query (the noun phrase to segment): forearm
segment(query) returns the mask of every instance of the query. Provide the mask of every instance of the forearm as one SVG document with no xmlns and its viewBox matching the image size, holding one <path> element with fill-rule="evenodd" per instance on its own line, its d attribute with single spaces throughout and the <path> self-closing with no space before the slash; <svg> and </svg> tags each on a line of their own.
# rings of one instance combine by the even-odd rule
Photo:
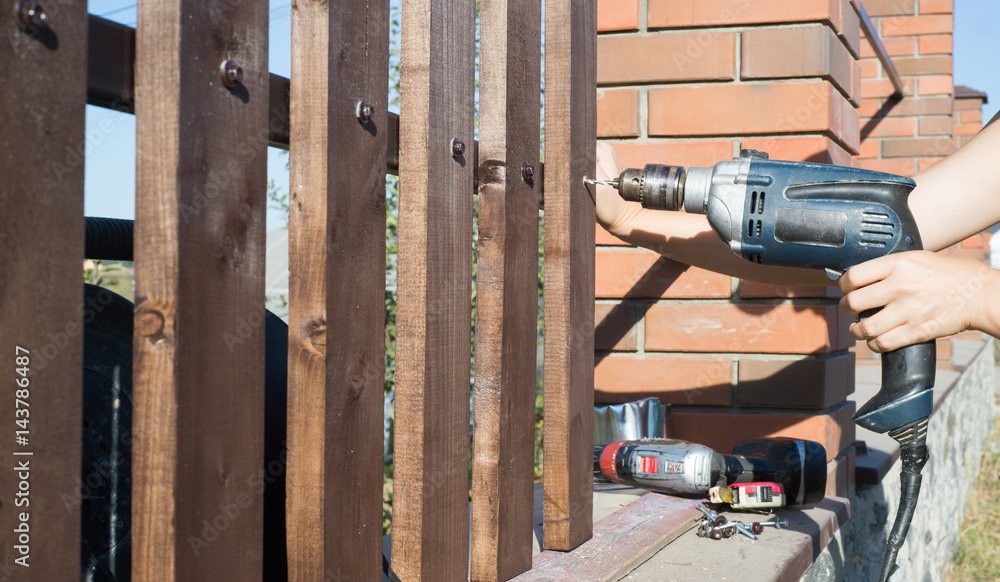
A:
<svg viewBox="0 0 1000 582">
<path fill-rule="evenodd" d="M 953 154 L 916 176 L 917 187 L 909 196 L 909 204 L 921 234 L 924 249 L 936 251 L 946 248 L 988 228 L 1000 221 L 1000 166 L 996 162 L 997 152 L 1000 152 L 1000 123 L 995 123 L 984 129 L 971 141 Z"/>
<path fill-rule="evenodd" d="M 736 277 L 769 283 L 789 285 L 834 285 L 823 272 L 806 269 L 756 265 L 743 259 L 731 251 L 712 230 L 705 216 L 678 212 L 668 212 L 643 209 L 638 203 L 622 201 L 620 205 L 616 204 L 613 213 L 601 224 L 612 234 L 631 244 L 650 249 L 676 261 Z"/>
</svg>

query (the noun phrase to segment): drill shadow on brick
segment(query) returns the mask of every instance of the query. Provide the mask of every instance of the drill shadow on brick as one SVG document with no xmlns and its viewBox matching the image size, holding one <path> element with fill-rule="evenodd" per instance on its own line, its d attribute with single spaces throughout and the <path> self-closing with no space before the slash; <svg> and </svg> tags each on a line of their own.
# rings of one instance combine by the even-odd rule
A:
<svg viewBox="0 0 1000 582">
<path fill-rule="evenodd" d="M 902 102 L 903 98 L 893 96 L 886 99 L 885 103 L 879 109 L 865 125 L 861 128 L 860 133 L 861 140 L 864 142 L 875 129 L 888 116 L 892 109 Z"/>
<path fill-rule="evenodd" d="M 819 359 L 813 357 L 799 361 L 789 361 L 787 356 L 778 356 L 777 366 L 750 366 L 746 376 L 741 370 L 737 389 L 733 385 L 732 360 L 747 349 L 738 349 L 724 359 L 724 369 L 712 370 L 716 356 L 681 358 L 639 358 L 653 366 L 644 366 L 645 373 L 676 380 L 684 371 L 672 368 L 675 363 L 689 370 L 701 365 L 700 379 L 695 387 L 658 391 L 648 386 L 606 385 L 598 381 L 596 395 L 598 403 L 620 403 L 655 395 L 669 405 L 709 407 L 708 411 L 749 412 L 777 409 L 790 413 L 787 419 L 778 418 L 760 429 L 784 430 L 803 420 L 801 412 L 808 409 L 812 415 L 832 412 L 831 407 L 844 399 L 849 391 L 846 383 L 834 390 L 824 389 L 822 399 L 794 398 L 778 395 L 803 377 L 827 377 L 828 361 L 844 355 L 831 336 L 829 346 L 816 348 Z M 613 377 L 630 369 L 631 358 L 617 356 L 622 353 L 665 352 L 687 352 L 697 357 L 699 352 L 731 352 L 726 348 L 700 350 L 650 349 L 639 342 L 637 336 L 642 333 L 639 323 L 655 305 L 670 305 L 657 302 L 663 297 L 683 298 L 667 290 L 690 277 L 686 266 L 661 257 L 638 278 L 627 291 L 617 291 L 614 296 L 625 299 L 615 305 L 598 304 L 595 343 L 597 350 L 596 364 Z M 729 301 L 732 297 L 727 283 L 725 294 L 712 295 L 718 305 L 752 315 L 736 334 L 750 337 L 794 312 L 816 311 L 818 302 L 828 304 L 823 298 L 812 297 L 805 302 L 789 303 L 787 298 L 798 297 L 801 289 L 794 286 L 775 286 L 766 296 L 750 295 L 748 300 Z M 656 239 L 663 240 L 662 234 L 641 233 L 643 244 L 656 248 Z M 693 245 L 718 244 L 711 232 L 705 234 L 713 240 L 692 242 Z M 762 346 L 761 354 L 771 352 L 768 347 Z M 848 373 L 840 366 L 835 366 L 838 372 Z M 757 364 L 752 359 L 746 365 Z M 781 390 L 769 390 L 770 385 Z"/>
</svg>

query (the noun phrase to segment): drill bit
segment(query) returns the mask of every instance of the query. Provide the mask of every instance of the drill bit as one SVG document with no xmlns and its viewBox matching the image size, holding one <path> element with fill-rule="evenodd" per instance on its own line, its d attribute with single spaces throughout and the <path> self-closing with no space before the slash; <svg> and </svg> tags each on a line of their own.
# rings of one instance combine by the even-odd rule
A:
<svg viewBox="0 0 1000 582">
<path fill-rule="evenodd" d="M 619 187 L 619 179 L 609 180 L 601 180 L 584 177 L 584 182 L 588 184 L 597 184 L 610 186 L 616 189 L 620 188 Z"/>
</svg>

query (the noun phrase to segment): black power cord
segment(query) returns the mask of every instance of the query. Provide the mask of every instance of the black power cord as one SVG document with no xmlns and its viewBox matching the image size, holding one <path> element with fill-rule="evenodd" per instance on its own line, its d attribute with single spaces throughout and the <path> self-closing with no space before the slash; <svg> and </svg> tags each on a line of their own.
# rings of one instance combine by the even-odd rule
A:
<svg viewBox="0 0 1000 582">
<path fill-rule="evenodd" d="M 901 495 L 894 524 L 888 537 L 879 580 L 886 582 L 898 568 L 896 559 L 908 532 L 917 504 L 922 478 L 921 471 L 929 457 L 926 441 L 928 419 L 924 418 L 889 432 L 889 435 L 900 443 L 902 467 L 901 474 Z"/>
</svg>

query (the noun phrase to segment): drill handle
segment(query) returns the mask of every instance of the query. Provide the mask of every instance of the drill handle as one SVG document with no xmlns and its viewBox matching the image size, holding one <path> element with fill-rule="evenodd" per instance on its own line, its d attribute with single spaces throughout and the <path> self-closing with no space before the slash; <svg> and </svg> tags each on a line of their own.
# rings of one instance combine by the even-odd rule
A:
<svg viewBox="0 0 1000 582">
<path fill-rule="evenodd" d="M 880 391 L 855 414 L 854 420 L 861 426 L 880 433 L 890 431 L 929 416 L 933 408 L 933 390 L 936 368 L 936 340 L 932 339 L 884 353 L 881 357 L 882 379 Z M 896 211 L 900 218 L 902 242 L 894 251 L 899 252 L 922 249 L 922 242 L 913 217 L 907 204 L 897 205 Z M 881 310 L 877 309 L 863 312 L 861 317 L 869 317 Z"/>
<path fill-rule="evenodd" d="M 933 387 L 935 379 L 936 361 L 936 343 L 934 339 L 901 348 L 882 354 L 882 383 L 880 391 L 857 412 L 854 419 L 860 426 L 881 433 L 892 430 L 929 416 L 933 407 Z"/>
</svg>

